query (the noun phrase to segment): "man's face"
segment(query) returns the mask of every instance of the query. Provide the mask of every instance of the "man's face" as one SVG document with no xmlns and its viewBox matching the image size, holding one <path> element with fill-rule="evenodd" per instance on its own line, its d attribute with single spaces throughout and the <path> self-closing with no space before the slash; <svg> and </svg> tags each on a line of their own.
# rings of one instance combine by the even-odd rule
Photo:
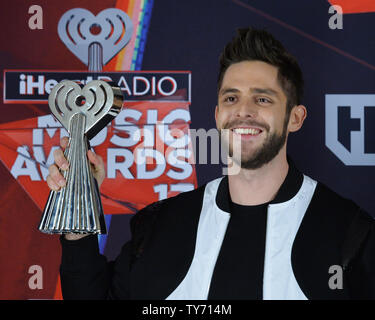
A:
<svg viewBox="0 0 375 320">
<path fill-rule="evenodd" d="M 278 82 L 278 68 L 260 61 L 244 61 L 230 66 L 225 72 L 218 97 L 218 105 L 214 113 L 218 130 L 229 129 L 229 142 L 224 139 L 224 143 L 229 144 L 229 153 L 237 164 L 246 169 L 256 169 L 271 161 L 285 144 L 289 117 L 286 113 L 286 106 L 287 98 Z M 241 144 L 241 159 L 236 159 L 236 152 L 233 152 L 233 147 Z"/>
</svg>

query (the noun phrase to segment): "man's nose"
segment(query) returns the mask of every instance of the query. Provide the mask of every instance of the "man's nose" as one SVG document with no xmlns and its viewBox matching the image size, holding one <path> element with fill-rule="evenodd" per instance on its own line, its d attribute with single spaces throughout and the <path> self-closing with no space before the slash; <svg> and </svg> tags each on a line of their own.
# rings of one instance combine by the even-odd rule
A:
<svg viewBox="0 0 375 320">
<path fill-rule="evenodd" d="M 249 99 L 244 99 L 238 106 L 235 112 L 236 112 L 236 117 L 245 118 L 256 118 L 258 115 L 258 109 L 254 102 Z"/>
</svg>

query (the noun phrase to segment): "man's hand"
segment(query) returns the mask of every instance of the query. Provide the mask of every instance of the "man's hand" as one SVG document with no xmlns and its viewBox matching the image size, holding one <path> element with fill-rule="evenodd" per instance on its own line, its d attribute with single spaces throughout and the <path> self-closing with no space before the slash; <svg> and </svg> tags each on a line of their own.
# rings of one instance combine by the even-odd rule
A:
<svg viewBox="0 0 375 320">
<path fill-rule="evenodd" d="M 57 191 L 66 186 L 66 180 L 63 176 L 60 170 L 65 171 L 69 169 L 69 164 L 67 160 L 64 155 L 64 151 L 68 145 L 69 140 L 66 136 L 60 140 L 60 146 L 62 147 L 54 151 L 54 157 L 55 163 L 49 167 L 49 174 L 46 180 L 48 185 L 51 190 Z M 103 159 L 98 155 L 89 150 L 87 154 L 89 160 L 91 164 L 93 174 L 97 181 L 99 187 L 100 187 L 105 177 L 105 172 Z M 87 235 L 85 234 L 66 234 L 65 238 L 69 240 L 77 240 Z"/>
<path fill-rule="evenodd" d="M 68 145 L 69 138 L 65 137 L 60 140 L 60 146 L 62 147 L 54 151 L 54 156 L 55 164 L 52 164 L 49 168 L 49 174 L 47 177 L 47 183 L 50 189 L 56 191 L 60 190 L 61 187 L 65 187 L 66 183 L 65 179 L 59 170 L 65 171 L 69 169 L 69 164 L 67 160 L 64 156 L 64 151 Z M 105 177 L 105 173 L 104 164 L 102 157 L 96 154 L 89 150 L 87 154 L 89 160 L 91 164 L 93 174 L 97 181 L 99 187 L 100 187 Z"/>
</svg>

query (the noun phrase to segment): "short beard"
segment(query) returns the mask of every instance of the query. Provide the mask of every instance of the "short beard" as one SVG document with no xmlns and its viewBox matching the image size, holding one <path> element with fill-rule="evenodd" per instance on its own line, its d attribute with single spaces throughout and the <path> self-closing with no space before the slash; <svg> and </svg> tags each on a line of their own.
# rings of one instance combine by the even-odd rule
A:
<svg viewBox="0 0 375 320">
<path fill-rule="evenodd" d="M 241 162 L 239 159 L 233 158 L 234 161 L 244 169 L 256 169 L 260 168 L 275 158 L 281 149 L 284 145 L 286 140 L 286 131 L 287 130 L 283 131 L 281 135 L 274 133 L 270 136 L 267 139 L 264 143 L 254 154 L 254 155 L 247 159 L 241 156 Z"/>
<path fill-rule="evenodd" d="M 281 134 L 274 133 L 270 135 L 259 149 L 250 157 L 246 158 L 241 154 L 241 160 L 233 156 L 233 145 L 229 145 L 229 151 L 228 149 L 227 141 L 225 141 L 224 146 L 229 152 L 229 155 L 237 165 L 244 169 L 258 169 L 268 163 L 276 157 L 284 145 L 286 141 L 287 131 L 287 126 L 289 121 L 289 117 L 290 113 L 287 113 L 284 122 L 283 129 Z"/>
</svg>

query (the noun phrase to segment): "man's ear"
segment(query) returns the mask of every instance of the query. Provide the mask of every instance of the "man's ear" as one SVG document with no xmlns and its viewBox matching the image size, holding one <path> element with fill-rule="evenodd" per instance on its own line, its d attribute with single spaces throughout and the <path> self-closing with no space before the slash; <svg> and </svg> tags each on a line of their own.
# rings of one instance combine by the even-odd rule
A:
<svg viewBox="0 0 375 320">
<path fill-rule="evenodd" d="M 305 106 L 303 105 L 297 105 L 292 108 L 290 115 L 288 126 L 288 131 L 290 132 L 294 132 L 299 130 L 302 126 L 305 119 L 307 115 L 307 111 Z"/>
</svg>

